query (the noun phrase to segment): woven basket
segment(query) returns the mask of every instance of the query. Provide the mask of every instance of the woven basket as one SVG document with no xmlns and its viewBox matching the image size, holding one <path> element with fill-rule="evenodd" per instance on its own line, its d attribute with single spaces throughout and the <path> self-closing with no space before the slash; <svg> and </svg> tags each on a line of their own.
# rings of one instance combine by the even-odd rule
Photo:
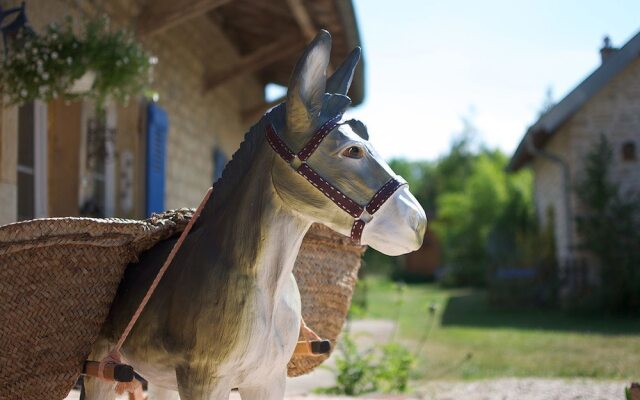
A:
<svg viewBox="0 0 640 400">
<path fill-rule="evenodd" d="M 0 227 L 0 399 L 64 399 L 76 380 L 105 319 L 125 268 L 131 262 L 135 262 L 140 254 L 158 242 L 181 232 L 190 218 L 192 210 L 185 209 L 157 215 L 144 221 L 113 219 L 57 218 L 28 221 Z M 335 341 L 344 321 L 360 261 L 361 248 L 324 227 L 314 226 L 305 239 L 295 270 L 301 292 L 305 322 L 322 336 Z M 289 365 L 289 376 L 295 376 L 308 372 L 325 359 L 321 357 L 294 358 Z M 337 282 L 338 288 L 329 289 L 330 282 Z"/>
<path fill-rule="evenodd" d="M 298 256 L 294 270 L 294 274 L 299 287 L 302 301 L 302 315 L 306 324 L 322 338 L 331 340 L 333 350 L 343 326 L 350 306 L 364 247 L 354 244 L 351 239 L 336 233 L 323 225 L 314 224 L 305 237 Z M 288 375 L 292 377 L 307 374 L 330 356 L 298 356 L 294 355 L 288 365 Z"/>
</svg>

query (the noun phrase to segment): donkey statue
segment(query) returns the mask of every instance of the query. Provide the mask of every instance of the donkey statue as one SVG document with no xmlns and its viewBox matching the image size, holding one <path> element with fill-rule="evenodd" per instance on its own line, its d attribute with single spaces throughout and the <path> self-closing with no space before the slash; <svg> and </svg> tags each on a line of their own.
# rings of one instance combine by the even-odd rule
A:
<svg viewBox="0 0 640 400">
<path fill-rule="evenodd" d="M 281 399 L 284 395 L 287 366 L 297 341 L 301 323 L 300 295 L 292 271 L 304 235 L 313 222 L 320 222 L 338 232 L 389 255 L 398 255 L 418 249 L 421 245 L 427 222 L 424 211 L 409 191 L 405 181 L 395 174 L 371 146 L 365 126 L 357 120 L 341 121 L 341 117 L 352 101 L 346 96 L 360 57 L 360 49 L 356 48 L 330 78 L 326 78 L 331 46 L 331 35 L 322 30 L 305 50 L 291 76 L 286 102 L 274 108 L 252 127 L 215 186 L 211 197 L 121 350 L 123 361 L 131 365 L 150 383 L 157 398 L 179 395 L 182 400 L 227 399 L 232 388 L 238 388 L 242 399 Z M 163 241 L 144 253 L 138 263 L 128 266 L 100 337 L 93 349 L 92 358 L 101 360 L 126 325 L 147 288 L 175 243 L 175 239 Z M 86 398 L 91 400 L 113 398 L 113 384 L 86 377 Z"/>
</svg>

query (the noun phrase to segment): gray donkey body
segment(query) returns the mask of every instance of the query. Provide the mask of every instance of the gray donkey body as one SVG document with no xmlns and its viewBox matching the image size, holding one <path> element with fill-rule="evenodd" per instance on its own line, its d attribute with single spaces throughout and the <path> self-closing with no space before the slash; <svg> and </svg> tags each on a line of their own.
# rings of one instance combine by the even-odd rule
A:
<svg viewBox="0 0 640 400">
<path fill-rule="evenodd" d="M 331 37 L 323 30 L 307 48 L 293 72 L 286 101 L 268 113 L 252 128 L 215 186 L 211 197 L 122 348 L 123 361 L 132 365 L 150 384 L 156 397 L 168 398 L 177 392 L 182 400 L 226 399 L 232 388 L 238 388 L 243 399 L 278 399 L 284 396 L 287 365 L 295 347 L 300 327 L 300 295 L 291 272 L 302 240 L 311 223 L 320 222 L 345 235 L 353 234 L 354 221 L 366 218 L 361 241 L 387 254 L 399 254 L 418 249 L 427 224 L 424 212 L 405 185 L 401 185 L 372 217 L 366 211 L 356 219 L 334 198 L 297 172 L 299 161 L 287 162 L 268 144 L 264 134 L 271 127 L 285 145 L 298 152 L 325 122 L 342 114 L 351 102 L 346 95 L 360 54 L 357 48 L 327 81 L 325 73 L 329 60 Z M 394 174 L 369 144 L 366 130 L 361 123 L 342 123 L 332 128 L 305 162 L 325 181 L 362 207 L 370 202 Z M 138 263 L 128 266 L 100 338 L 94 347 L 92 358 L 99 359 L 105 355 L 121 333 L 171 249 L 176 240 L 165 240 L 143 254 Z M 113 385 L 87 377 L 86 392 L 88 400 L 113 398 Z"/>
</svg>

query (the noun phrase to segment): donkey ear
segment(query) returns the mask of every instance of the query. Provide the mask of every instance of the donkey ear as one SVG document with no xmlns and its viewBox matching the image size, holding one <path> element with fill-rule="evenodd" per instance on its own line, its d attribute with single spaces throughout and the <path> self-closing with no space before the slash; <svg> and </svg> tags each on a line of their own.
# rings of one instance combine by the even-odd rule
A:
<svg viewBox="0 0 640 400">
<path fill-rule="evenodd" d="M 327 93 L 332 93 L 346 95 L 352 82 L 356 67 L 361 57 L 361 47 L 356 47 L 343 62 L 327 81 L 326 89 Z"/>
<path fill-rule="evenodd" d="M 327 31 L 321 30 L 315 38 L 307 47 L 298 61 L 290 79 L 287 97 L 287 124 L 290 132 L 306 132 L 318 117 L 321 110 L 326 84 L 326 70 L 329 63 L 331 46 L 331 36 Z"/>
</svg>

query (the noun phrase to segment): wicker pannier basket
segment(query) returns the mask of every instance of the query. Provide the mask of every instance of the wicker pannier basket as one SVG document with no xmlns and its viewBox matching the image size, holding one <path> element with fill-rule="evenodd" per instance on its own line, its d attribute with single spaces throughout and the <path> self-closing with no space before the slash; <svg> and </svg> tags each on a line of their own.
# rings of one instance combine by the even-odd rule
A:
<svg viewBox="0 0 640 400">
<path fill-rule="evenodd" d="M 0 399 L 63 399 L 72 388 L 106 317 L 120 280 L 127 265 L 137 260 L 138 255 L 159 241 L 181 233 L 192 214 L 192 210 L 184 209 L 159 214 L 142 221 L 116 219 L 54 218 L 21 222 L 0 227 Z M 335 342 L 345 320 L 360 263 L 363 248 L 319 225 L 314 225 L 305 238 L 294 270 L 301 292 L 304 318 L 308 325 L 321 336 Z M 293 357 L 289 365 L 289 376 L 297 376 L 308 372 L 327 358 L 322 356 Z"/>
</svg>

